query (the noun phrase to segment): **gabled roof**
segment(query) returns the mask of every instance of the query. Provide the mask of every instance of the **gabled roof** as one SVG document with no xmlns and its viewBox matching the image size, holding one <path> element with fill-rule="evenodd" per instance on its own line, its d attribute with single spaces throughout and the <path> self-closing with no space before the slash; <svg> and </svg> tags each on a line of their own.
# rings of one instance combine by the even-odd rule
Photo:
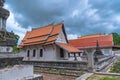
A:
<svg viewBox="0 0 120 80">
<path fill-rule="evenodd" d="M 21 48 L 25 46 L 29 46 L 34 45 L 41 44 L 45 45 L 54 43 L 55 39 L 56 40 L 59 33 L 62 28 L 64 32 L 64 28 L 62 27 L 64 27 L 63 23 L 60 23 L 55 25 L 53 24 L 51 24 L 43 27 L 32 29 L 32 31 L 27 32 L 22 41 L 20 45 L 18 46 Z M 65 32 L 64 34 L 66 35 Z"/>
<path fill-rule="evenodd" d="M 90 36 L 92 35 L 88 36 L 80 37 L 77 39 L 69 40 L 69 44 L 70 44 L 75 47 L 80 48 L 89 48 L 96 47 L 96 41 L 98 41 L 100 47 L 109 47 L 107 46 L 111 47 L 110 46 L 112 47 L 114 43 L 113 44 L 113 39 L 112 34 L 108 35 L 97 35 L 93 36 L 95 35 Z"/>
<path fill-rule="evenodd" d="M 77 53 L 81 52 L 81 51 L 74 47 L 69 44 L 64 43 L 56 42 L 56 46 L 57 45 L 61 48 L 71 53 Z"/>
</svg>

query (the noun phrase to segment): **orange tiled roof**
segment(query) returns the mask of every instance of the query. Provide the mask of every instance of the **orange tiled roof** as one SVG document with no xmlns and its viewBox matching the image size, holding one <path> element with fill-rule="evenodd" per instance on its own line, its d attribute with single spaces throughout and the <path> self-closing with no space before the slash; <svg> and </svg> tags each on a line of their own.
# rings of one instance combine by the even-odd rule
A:
<svg viewBox="0 0 120 80">
<path fill-rule="evenodd" d="M 48 25 L 44 27 L 33 29 L 32 30 L 32 31 L 27 32 L 22 41 L 20 45 L 19 46 L 20 48 L 24 46 L 27 46 L 39 44 L 46 44 L 44 45 L 51 43 L 55 41 L 60 31 L 63 26 L 63 24 L 61 23 L 59 24 L 54 25 L 52 24 Z"/>
<path fill-rule="evenodd" d="M 105 34 L 94 34 L 85 36 L 77 37 L 79 38 L 86 38 L 97 37 L 105 36 Z"/>
<path fill-rule="evenodd" d="M 99 45 L 100 47 L 111 46 L 113 46 L 113 42 L 112 33 L 111 35 L 107 35 L 95 36 L 90 36 L 92 37 L 89 36 L 82 38 L 75 39 L 71 40 L 69 40 L 69 43 L 73 46 L 79 48 L 83 48 L 96 47 L 96 42 L 98 39 Z"/>
<path fill-rule="evenodd" d="M 81 51 L 74 47 L 68 44 L 64 43 L 60 43 L 56 42 L 57 45 L 62 48 L 69 52 L 74 53 L 76 53 L 81 52 Z"/>
<path fill-rule="evenodd" d="M 53 27 L 53 25 L 49 25 L 47 26 L 34 29 L 30 32 L 29 38 L 39 37 L 42 36 L 50 34 L 51 31 Z"/>
</svg>

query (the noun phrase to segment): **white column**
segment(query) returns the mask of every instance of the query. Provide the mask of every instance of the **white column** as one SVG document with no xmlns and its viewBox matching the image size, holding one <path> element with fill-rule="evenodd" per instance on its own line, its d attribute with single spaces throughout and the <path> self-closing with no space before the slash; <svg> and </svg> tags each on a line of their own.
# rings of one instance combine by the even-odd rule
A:
<svg viewBox="0 0 120 80">
<path fill-rule="evenodd" d="M 94 61 L 93 57 L 94 51 L 93 49 L 87 49 L 86 52 L 87 50 L 88 58 L 88 71 L 93 72 L 94 70 Z"/>
</svg>

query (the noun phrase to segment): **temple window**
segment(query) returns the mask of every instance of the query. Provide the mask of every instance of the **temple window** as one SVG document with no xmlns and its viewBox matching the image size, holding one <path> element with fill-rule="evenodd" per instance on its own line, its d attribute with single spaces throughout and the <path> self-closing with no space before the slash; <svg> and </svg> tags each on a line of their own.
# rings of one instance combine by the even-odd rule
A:
<svg viewBox="0 0 120 80">
<path fill-rule="evenodd" d="M 33 57 L 37 56 L 36 55 L 36 50 L 34 48 L 33 53 Z"/>
<path fill-rule="evenodd" d="M 70 57 L 70 53 L 68 53 L 68 57 Z"/>
<path fill-rule="evenodd" d="M 40 49 L 40 57 L 43 57 L 43 49 Z"/>
<path fill-rule="evenodd" d="M 109 55 L 110 54 L 110 50 L 109 49 L 105 49 L 104 52 L 105 55 Z"/>
<path fill-rule="evenodd" d="M 62 48 L 60 48 L 60 57 L 63 58 L 64 56 L 64 52 Z"/>
<path fill-rule="evenodd" d="M 27 57 L 31 56 L 30 55 L 30 50 L 28 50 L 27 53 Z"/>
<path fill-rule="evenodd" d="M 6 48 L 7 53 L 10 49 L 11 48 Z"/>
</svg>

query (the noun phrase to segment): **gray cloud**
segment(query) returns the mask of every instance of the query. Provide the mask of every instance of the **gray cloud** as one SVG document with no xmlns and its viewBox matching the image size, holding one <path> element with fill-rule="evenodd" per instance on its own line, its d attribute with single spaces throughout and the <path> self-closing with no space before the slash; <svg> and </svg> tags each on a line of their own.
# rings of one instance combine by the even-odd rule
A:
<svg viewBox="0 0 120 80">
<path fill-rule="evenodd" d="M 52 22 L 58 22 L 64 20 L 65 25 L 67 32 L 67 33 L 71 33 L 81 35 L 91 34 L 98 33 L 105 33 L 118 32 L 119 26 L 119 20 L 118 22 L 112 18 L 114 18 L 113 15 L 120 15 L 120 7 L 119 9 L 120 1 L 118 0 L 111 1 L 107 0 L 19 0 L 6 0 L 6 4 L 10 7 L 11 10 L 14 14 L 15 15 L 15 19 L 22 27 L 26 27 L 26 28 L 30 26 L 34 27 L 41 26 L 48 24 Z"/>
</svg>

